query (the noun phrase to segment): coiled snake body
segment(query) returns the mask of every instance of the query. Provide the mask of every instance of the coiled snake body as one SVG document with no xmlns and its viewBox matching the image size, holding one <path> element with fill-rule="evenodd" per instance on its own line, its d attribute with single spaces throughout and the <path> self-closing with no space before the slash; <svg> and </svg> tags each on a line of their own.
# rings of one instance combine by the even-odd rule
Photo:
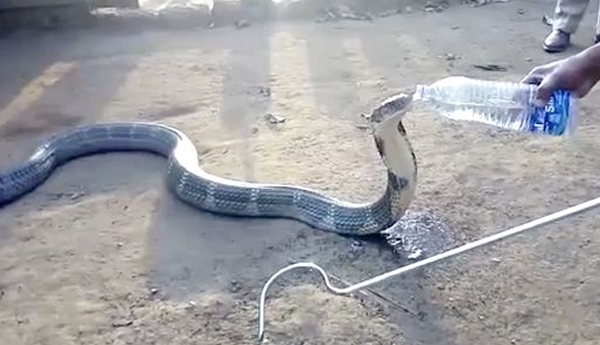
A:
<svg viewBox="0 0 600 345">
<path fill-rule="evenodd" d="M 377 233 L 393 225 L 404 213 L 414 195 L 416 179 L 416 161 L 402 124 L 401 118 L 411 100 L 402 94 L 384 101 L 369 117 L 373 127 L 373 134 L 377 148 L 388 170 L 388 180 L 385 192 L 377 201 L 364 204 L 352 204 L 328 197 L 309 189 L 284 185 L 249 183 L 221 178 L 207 173 L 200 168 L 196 150 L 190 139 L 177 129 L 161 124 L 134 122 L 85 125 L 46 140 L 29 158 L 23 165 L 0 174 L 0 205 L 5 205 L 32 191 L 49 177 L 55 168 L 77 157 L 110 151 L 148 151 L 168 157 L 167 185 L 180 199 L 191 205 L 210 212 L 233 216 L 272 217 L 292 218 L 319 229 L 343 234 L 358 235 Z"/>
</svg>

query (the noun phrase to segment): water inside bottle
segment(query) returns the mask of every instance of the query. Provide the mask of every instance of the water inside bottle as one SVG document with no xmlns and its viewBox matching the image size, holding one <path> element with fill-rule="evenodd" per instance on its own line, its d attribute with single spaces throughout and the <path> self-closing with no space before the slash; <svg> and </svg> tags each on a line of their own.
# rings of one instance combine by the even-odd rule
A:
<svg viewBox="0 0 600 345">
<path fill-rule="evenodd" d="M 412 100 L 420 101 L 447 117 L 455 120 L 479 122 L 513 130 L 521 131 L 529 128 L 529 115 L 533 107 L 533 101 L 535 97 L 535 86 L 531 85 L 506 82 L 494 82 L 463 77 L 449 77 L 429 85 L 417 85 Z"/>
</svg>

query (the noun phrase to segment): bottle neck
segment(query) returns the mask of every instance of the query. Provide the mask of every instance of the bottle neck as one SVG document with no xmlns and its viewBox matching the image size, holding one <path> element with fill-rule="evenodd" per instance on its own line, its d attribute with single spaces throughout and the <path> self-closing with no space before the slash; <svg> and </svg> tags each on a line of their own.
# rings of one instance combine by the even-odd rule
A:
<svg viewBox="0 0 600 345">
<path fill-rule="evenodd" d="M 428 91 L 427 93 L 428 87 L 427 85 L 419 84 L 417 85 L 416 86 L 415 91 L 413 95 L 413 100 L 422 101 L 423 101 L 427 100 L 428 96 Z"/>
</svg>

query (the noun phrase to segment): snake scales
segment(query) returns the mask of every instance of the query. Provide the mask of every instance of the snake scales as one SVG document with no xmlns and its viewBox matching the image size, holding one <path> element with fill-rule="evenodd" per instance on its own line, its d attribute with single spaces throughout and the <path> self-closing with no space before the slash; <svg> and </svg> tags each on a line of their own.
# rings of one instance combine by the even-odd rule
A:
<svg viewBox="0 0 600 345">
<path fill-rule="evenodd" d="M 32 191 L 49 177 L 57 167 L 77 157 L 112 151 L 146 151 L 168 157 L 167 186 L 183 201 L 191 205 L 210 212 L 232 216 L 279 217 L 295 219 L 318 229 L 342 234 L 361 235 L 377 233 L 394 225 L 403 215 L 414 196 L 416 180 L 416 160 L 401 121 L 402 117 L 411 101 L 407 95 L 401 94 L 386 100 L 368 116 L 372 126 L 372 133 L 379 153 L 388 171 L 387 187 L 383 195 L 374 202 L 362 204 L 352 204 L 328 197 L 309 189 L 284 185 L 249 183 L 221 178 L 207 173 L 198 164 L 197 151 L 189 138 L 177 129 L 161 124 L 137 122 L 94 124 L 77 127 L 65 133 L 53 136 L 42 143 L 22 165 L 0 173 L 0 206 L 4 206 Z"/>
</svg>

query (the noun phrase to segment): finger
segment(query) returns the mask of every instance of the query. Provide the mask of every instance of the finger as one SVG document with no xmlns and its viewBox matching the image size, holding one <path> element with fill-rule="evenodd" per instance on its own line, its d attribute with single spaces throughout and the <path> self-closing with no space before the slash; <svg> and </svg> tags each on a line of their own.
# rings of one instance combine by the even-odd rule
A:
<svg viewBox="0 0 600 345">
<path fill-rule="evenodd" d="M 529 77 L 525 83 L 528 84 L 534 85 L 538 85 L 543 81 L 544 77 L 545 76 L 539 75 L 536 75 Z"/>
<path fill-rule="evenodd" d="M 537 92 L 535 104 L 537 106 L 543 106 L 548 103 L 550 97 L 556 88 L 556 84 L 552 75 L 543 79 L 537 88 Z"/>
<path fill-rule="evenodd" d="M 543 75 L 531 73 L 522 79 L 520 83 L 529 84 L 539 85 L 543 79 Z"/>
<path fill-rule="evenodd" d="M 542 67 L 537 67 L 533 69 L 521 80 L 521 83 L 534 84 L 539 84 L 544 77 L 547 73 L 546 68 Z"/>
</svg>

